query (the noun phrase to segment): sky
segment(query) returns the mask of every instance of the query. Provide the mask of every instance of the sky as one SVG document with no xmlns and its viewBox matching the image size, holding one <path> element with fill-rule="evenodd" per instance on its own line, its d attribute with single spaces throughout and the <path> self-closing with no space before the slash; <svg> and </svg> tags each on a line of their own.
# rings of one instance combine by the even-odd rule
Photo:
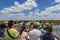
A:
<svg viewBox="0 0 60 40">
<path fill-rule="evenodd" d="M 60 0 L 0 0 L 0 20 L 60 20 L 60 17 L 59 19 L 60 15 Z"/>
</svg>

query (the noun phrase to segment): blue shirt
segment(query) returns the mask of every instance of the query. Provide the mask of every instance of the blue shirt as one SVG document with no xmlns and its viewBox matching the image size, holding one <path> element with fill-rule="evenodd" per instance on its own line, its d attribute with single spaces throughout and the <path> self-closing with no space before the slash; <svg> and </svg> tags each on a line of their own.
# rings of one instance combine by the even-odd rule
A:
<svg viewBox="0 0 60 40">
<path fill-rule="evenodd" d="M 42 40 L 54 40 L 55 38 L 55 36 L 51 33 L 45 33 L 47 34 L 43 35 Z"/>
</svg>

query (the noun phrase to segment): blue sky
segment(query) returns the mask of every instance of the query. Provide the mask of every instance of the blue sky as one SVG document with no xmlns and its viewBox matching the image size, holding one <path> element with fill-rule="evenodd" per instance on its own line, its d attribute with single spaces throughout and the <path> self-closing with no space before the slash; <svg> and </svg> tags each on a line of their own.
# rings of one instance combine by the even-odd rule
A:
<svg viewBox="0 0 60 40">
<path fill-rule="evenodd" d="M 2 9 L 6 7 L 9 7 L 15 4 L 13 3 L 16 1 L 20 3 L 21 4 L 25 2 L 26 1 L 28 0 L 7 0 L 3 1 L 5 0 L 0 0 L 0 9 Z M 37 0 L 36 2 L 38 5 L 37 9 L 38 7 L 39 9 L 44 10 L 45 8 L 53 5 L 54 0 Z"/>
<path fill-rule="evenodd" d="M 60 0 L 0 0 L 0 20 L 12 20 L 10 19 L 15 20 L 60 20 L 59 16 L 60 18 Z"/>
</svg>

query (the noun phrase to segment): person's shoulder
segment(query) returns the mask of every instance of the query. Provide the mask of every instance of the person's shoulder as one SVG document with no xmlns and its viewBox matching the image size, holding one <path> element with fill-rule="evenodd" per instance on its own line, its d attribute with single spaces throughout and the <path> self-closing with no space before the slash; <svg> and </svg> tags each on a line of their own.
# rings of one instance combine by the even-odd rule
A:
<svg viewBox="0 0 60 40">
<path fill-rule="evenodd" d="M 7 30 L 16 31 L 17 31 L 17 30 L 13 28 L 11 28 Z"/>
<path fill-rule="evenodd" d="M 29 34 L 26 32 L 21 33 L 26 36 Z"/>
<path fill-rule="evenodd" d="M 29 31 L 28 34 L 32 34 L 34 31 L 34 29 L 33 29 Z"/>
<path fill-rule="evenodd" d="M 42 36 L 45 38 L 49 37 L 49 36 L 47 33 Z"/>
<path fill-rule="evenodd" d="M 11 33 L 17 34 L 18 33 L 19 33 L 16 29 L 12 28 L 11 27 L 8 31 Z"/>
<path fill-rule="evenodd" d="M 52 37 L 53 39 L 54 35 L 52 34 L 46 34 L 43 36 L 48 37 Z"/>
<path fill-rule="evenodd" d="M 28 33 L 23 31 L 23 34 L 27 34 Z"/>
<path fill-rule="evenodd" d="M 41 32 L 38 28 L 36 31 L 41 33 Z"/>
<path fill-rule="evenodd" d="M 27 33 L 29 33 L 33 32 L 33 30 L 31 30 Z"/>
</svg>

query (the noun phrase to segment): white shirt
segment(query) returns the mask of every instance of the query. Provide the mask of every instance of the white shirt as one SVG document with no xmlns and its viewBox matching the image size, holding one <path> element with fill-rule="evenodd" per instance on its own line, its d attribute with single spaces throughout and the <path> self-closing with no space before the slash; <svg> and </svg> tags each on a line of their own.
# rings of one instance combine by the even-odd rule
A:
<svg viewBox="0 0 60 40">
<path fill-rule="evenodd" d="M 23 40 L 30 39 L 27 37 L 29 37 L 27 33 L 23 31 L 22 35 L 20 36 L 21 38 L 19 39 Z"/>
<path fill-rule="evenodd" d="M 29 34 L 30 40 L 40 40 L 41 33 L 38 29 L 34 29 L 30 31 Z"/>
</svg>

